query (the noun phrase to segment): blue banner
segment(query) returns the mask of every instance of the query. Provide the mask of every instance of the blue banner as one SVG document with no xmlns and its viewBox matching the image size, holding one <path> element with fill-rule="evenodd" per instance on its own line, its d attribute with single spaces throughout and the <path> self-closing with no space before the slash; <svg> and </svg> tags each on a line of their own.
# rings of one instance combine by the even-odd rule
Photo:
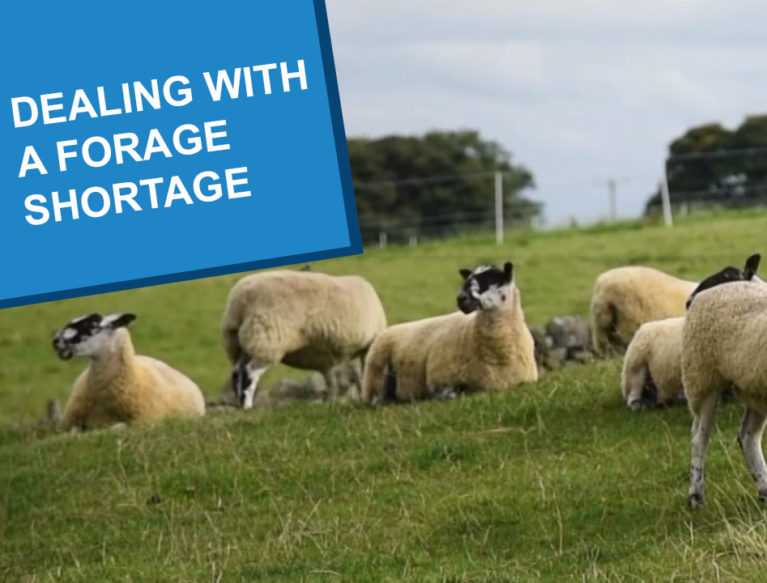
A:
<svg viewBox="0 0 767 583">
<path fill-rule="evenodd" d="M 91 2 L 10 3 L 0 25 L 5 77 L 0 85 L 2 136 L 0 143 L 0 308 L 362 252 L 324 0 L 221 1 L 202 4 L 140 0 L 126 4 Z"/>
</svg>

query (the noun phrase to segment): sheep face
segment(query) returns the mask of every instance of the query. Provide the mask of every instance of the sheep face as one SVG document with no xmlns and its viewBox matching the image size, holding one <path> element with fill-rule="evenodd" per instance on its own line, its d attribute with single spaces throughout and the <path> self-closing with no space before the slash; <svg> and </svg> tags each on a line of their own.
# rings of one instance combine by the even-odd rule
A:
<svg viewBox="0 0 767 583">
<path fill-rule="evenodd" d="M 750 281 L 763 282 L 756 274 L 760 260 L 760 254 L 753 254 L 746 260 L 744 268 L 740 269 L 732 266 L 728 266 L 706 278 L 695 288 L 687 300 L 685 308 L 689 309 L 696 295 L 705 290 L 723 284 L 735 281 Z"/>
<path fill-rule="evenodd" d="M 457 296 L 457 303 L 459 308 L 463 313 L 468 314 L 476 310 L 484 310 L 501 307 L 515 291 L 512 281 L 513 264 L 507 261 L 502 270 L 493 265 L 483 265 L 476 268 L 472 271 L 467 269 L 458 270 L 464 280 L 463 286 Z"/>
<path fill-rule="evenodd" d="M 104 350 L 111 342 L 115 330 L 130 323 L 136 316 L 132 314 L 112 314 L 103 317 L 99 314 L 95 313 L 74 319 L 56 333 L 53 339 L 53 346 L 60 358 L 68 359 L 74 356 L 92 356 Z"/>
</svg>

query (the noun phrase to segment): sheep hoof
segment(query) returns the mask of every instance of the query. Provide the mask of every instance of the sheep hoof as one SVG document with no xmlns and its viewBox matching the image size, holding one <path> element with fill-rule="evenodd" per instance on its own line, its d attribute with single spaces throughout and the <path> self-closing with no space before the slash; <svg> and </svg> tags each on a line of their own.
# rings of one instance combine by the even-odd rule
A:
<svg viewBox="0 0 767 583">
<path fill-rule="evenodd" d="M 441 388 L 436 391 L 435 396 L 437 399 L 446 400 L 454 399 L 458 396 L 458 392 L 455 387 L 450 386 L 446 386 Z"/>
<path fill-rule="evenodd" d="M 767 502 L 767 490 L 760 490 L 758 493 L 759 503 L 763 503 Z"/>
<path fill-rule="evenodd" d="M 688 505 L 691 510 L 696 510 L 701 507 L 704 506 L 705 502 L 702 493 L 696 493 L 688 495 Z"/>
<path fill-rule="evenodd" d="M 637 398 L 628 402 L 628 406 L 630 410 L 635 411 L 639 411 L 648 409 L 655 408 L 656 404 L 654 401 L 647 399 L 641 398 Z"/>
</svg>

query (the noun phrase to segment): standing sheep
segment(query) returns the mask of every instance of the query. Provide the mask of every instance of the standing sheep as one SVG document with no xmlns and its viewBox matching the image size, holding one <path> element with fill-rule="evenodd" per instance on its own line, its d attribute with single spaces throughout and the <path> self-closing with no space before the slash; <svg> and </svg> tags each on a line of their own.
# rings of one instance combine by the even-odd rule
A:
<svg viewBox="0 0 767 583">
<path fill-rule="evenodd" d="M 629 408 L 636 410 L 657 404 L 666 405 L 685 402 L 681 366 L 683 317 L 677 317 L 643 323 L 630 342 L 624 358 L 621 381 L 622 392 Z M 760 281 L 755 275 L 760 259 L 760 254 L 754 254 L 747 258 L 743 269 L 728 266 L 706 278 L 698 285 L 687 300 L 686 305 L 690 306 L 696 294 L 707 289 L 735 281 L 749 281 L 753 279 Z"/>
<path fill-rule="evenodd" d="M 280 270 L 253 274 L 240 279 L 231 289 L 221 323 L 223 343 L 232 368 L 232 387 L 241 407 L 252 408 L 259 379 L 268 368 L 281 362 L 298 368 L 318 370 L 324 375 L 331 396 L 337 396 L 338 389 L 333 367 L 356 358 L 363 358 L 376 335 L 386 327 L 386 315 L 376 291 L 368 281 L 358 276 L 333 276 L 321 273 Z"/>
<path fill-rule="evenodd" d="M 525 323 L 519 291 L 512 281 L 512 263 L 505 263 L 503 270 L 491 265 L 480 266 L 473 271 L 466 269 L 459 270 L 465 281 L 457 298 L 459 312 L 392 326 L 377 336 L 367 358 L 363 382 L 363 399 L 368 401 L 389 400 L 407 401 L 463 391 L 498 390 L 537 380 L 538 374 L 534 356 L 533 338 Z"/>
<path fill-rule="evenodd" d="M 750 282 L 737 282 L 707 290 L 696 297 L 689 310 L 683 330 L 682 377 L 689 408 L 693 416 L 692 433 L 692 453 L 688 502 L 693 509 L 704 502 L 704 458 L 720 395 L 728 386 L 733 386 L 735 392 L 745 405 L 745 412 L 738 436 L 739 443 L 752 476 L 756 482 L 760 500 L 767 500 L 767 470 L 762 452 L 761 441 L 767 417 L 767 366 L 764 356 L 764 338 L 767 333 L 767 286 Z"/>
<path fill-rule="evenodd" d="M 590 308 L 593 346 L 597 354 L 605 354 L 612 350 L 623 350 L 643 323 L 655 320 L 684 315 L 686 301 L 699 283 L 680 279 L 653 268 L 641 266 L 626 266 L 609 270 L 601 274 L 595 282 Z"/>
<path fill-rule="evenodd" d="M 154 420 L 169 416 L 202 416 L 205 411 L 205 402 L 197 385 L 183 374 L 155 358 L 136 354 L 126 326 L 136 317 L 132 314 L 113 314 L 105 316 L 91 314 L 71 321 L 54 336 L 53 345 L 60 358 L 68 359 L 74 356 L 89 356 L 92 362 L 77 378 L 63 414 L 63 424 L 66 429 L 76 428 L 80 430 L 119 423 Z"/>
</svg>

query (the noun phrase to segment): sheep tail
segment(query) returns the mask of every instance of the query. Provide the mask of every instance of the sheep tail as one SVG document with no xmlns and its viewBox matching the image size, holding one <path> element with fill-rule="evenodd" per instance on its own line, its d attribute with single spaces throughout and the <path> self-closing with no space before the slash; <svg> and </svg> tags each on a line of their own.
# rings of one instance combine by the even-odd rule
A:
<svg viewBox="0 0 767 583">
<path fill-rule="evenodd" d="M 239 330 L 235 327 L 224 326 L 222 329 L 222 338 L 224 347 L 227 355 L 230 361 L 233 365 L 237 363 L 242 352 L 238 334 Z"/>
<path fill-rule="evenodd" d="M 641 408 L 655 404 L 657 400 L 657 390 L 649 373 L 647 361 L 647 345 L 643 342 L 633 342 L 626 353 L 624 360 L 621 377 L 621 387 L 623 396 L 629 408 Z"/>
</svg>

